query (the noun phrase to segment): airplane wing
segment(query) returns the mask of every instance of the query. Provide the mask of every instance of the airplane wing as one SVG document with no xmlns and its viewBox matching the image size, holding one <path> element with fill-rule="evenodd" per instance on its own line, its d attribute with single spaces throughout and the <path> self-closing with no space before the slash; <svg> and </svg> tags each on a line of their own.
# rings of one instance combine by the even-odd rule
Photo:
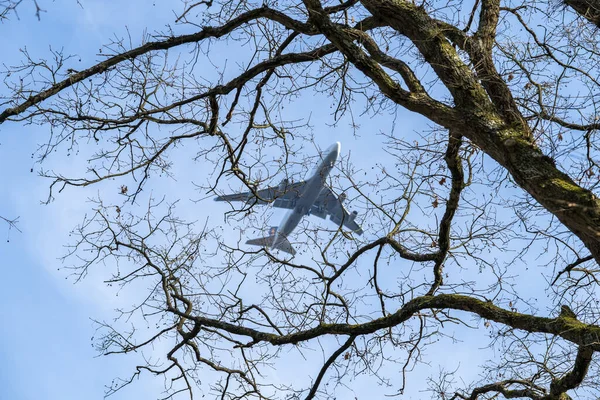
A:
<svg viewBox="0 0 600 400">
<path fill-rule="evenodd" d="M 258 198 L 250 191 L 219 196 L 214 199 L 216 201 L 226 201 L 228 202 L 241 201 L 249 203 L 263 204 L 267 204 L 272 202 L 274 207 L 292 209 L 295 205 L 297 199 L 301 194 L 306 181 L 302 181 L 288 184 L 284 179 L 280 185 L 263 189 L 257 191 Z"/>
<path fill-rule="evenodd" d="M 356 212 L 349 213 L 345 208 L 342 203 L 345 196 L 337 196 L 327 187 L 323 187 L 316 200 L 311 208 L 310 214 L 325 219 L 327 215 L 329 215 L 329 219 L 337 225 L 342 225 L 360 235 L 364 232 L 362 229 L 355 221 L 357 214 Z"/>
</svg>

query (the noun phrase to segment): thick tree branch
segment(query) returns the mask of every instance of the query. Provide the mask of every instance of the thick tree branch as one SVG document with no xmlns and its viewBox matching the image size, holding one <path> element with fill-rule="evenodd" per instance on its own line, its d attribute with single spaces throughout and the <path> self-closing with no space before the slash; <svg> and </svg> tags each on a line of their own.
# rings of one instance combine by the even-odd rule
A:
<svg viewBox="0 0 600 400">
<path fill-rule="evenodd" d="M 482 80 L 485 90 L 477 83 L 470 70 L 463 62 L 438 27 L 439 23 L 431 19 L 424 10 L 404 1 L 387 0 L 383 1 L 363 0 L 363 4 L 376 16 L 410 39 L 424 56 L 455 98 L 457 114 L 463 114 L 463 119 L 429 117 L 449 129 L 453 129 L 471 140 L 510 172 L 516 182 L 582 240 L 600 264 L 600 202 L 593 193 L 579 186 L 566 174 L 558 170 L 552 160 L 544 155 L 532 142 L 532 136 L 516 107 L 510 93 L 495 71 L 491 58 L 486 59 L 477 46 L 466 47 L 473 58 L 481 62 L 485 76 Z M 350 53 L 357 50 L 346 46 L 339 33 L 329 25 L 324 31 L 337 46 L 367 75 L 373 77 L 369 64 L 357 59 L 353 60 Z M 327 21 L 320 12 L 315 12 L 315 18 L 322 27 L 327 26 Z M 404 98 L 390 97 L 400 105 L 407 106 Z M 306 2 L 318 11 L 318 2 L 312 0 Z M 495 107 L 489 105 L 488 93 L 492 99 Z M 376 83 L 384 80 L 374 79 Z M 380 85 L 383 91 L 386 85 Z"/>
<path fill-rule="evenodd" d="M 568 318 L 561 316 L 554 318 L 539 317 L 506 310 L 491 303 L 468 296 L 456 294 L 442 294 L 435 296 L 427 296 L 417 297 L 409 301 L 393 314 L 363 323 L 357 324 L 324 324 L 302 331 L 281 335 L 265 332 L 219 320 L 198 315 L 194 316 L 184 313 L 173 307 L 168 306 L 168 311 L 208 327 L 220 329 L 235 335 L 245 336 L 252 339 L 251 344 L 262 342 L 267 342 L 274 345 L 295 344 L 325 335 L 363 335 L 375 333 L 379 330 L 396 326 L 405 322 L 420 311 L 428 309 L 438 309 L 464 311 L 473 313 L 485 319 L 503 324 L 510 327 L 532 333 L 542 333 L 555 335 L 580 346 L 586 347 L 594 351 L 600 351 L 600 326 L 593 325 L 580 322 L 573 318 Z"/>
<path fill-rule="evenodd" d="M 544 397 L 545 400 L 561 400 L 565 399 L 565 393 L 569 390 L 573 389 L 579 386 L 587 374 L 592 358 L 594 351 L 592 348 L 585 346 L 580 346 L 578 350 L 573 369 L 561 378 L 553 381 L 550 386 L 550 392 L 548 396 Z"/>
<path fill-rule="evenodd" d="M 478 30 L 475 34 L 476 38 L 481 41 L 482 50 L 491 56 L 492 50 L 496 35 L 496 30 L 499 18 L 500 8 L 500 0 L 482 0 L 481 7 Z"/>
<path fill-rule="evenodd" d="M 476 400 L 480 395 L 484 395 L 491 392 L 501 393 L 506 398 L 520 398 L 527 397 L 533 400 L 542 400 L 544 389 L 530 383 L 530 382 L 519 380 L 506 380 L 504 381 L 496 382 L 475 388 L 468 397 L 460 393 L 457 393 L 450 399 L 453 400 L 458 398 L 468 400 Z M 522 389 L 510 389 L 510 387 L 515 385 L 526 387 Z"/>
<path fill-rule="evenodd" d="M 452 222 L 459 205 L 460 197 L 461 193 L 464 188 L 464 173 L 462 165 L 462 160 L 459 154 L 462 141 L 462 137 L 451 131 L 449 135 L 447 150 L 444 159 L 451 174 L 451 188 L 449 197 L 446 203 L 446 208 L 439 226 L 439 237 L 438 241 L 439 251 L 436 257 L 434 268 L 434 281 L 427 295 L 433 295 L 443 282 L 443 273 L 442 275 L 443 264 L 450 248 L 450 234 Z"/>
<path fill-rule="evenodd" d="M 460 58 L 451 44 L 447 39 L 435 20 L 431 18 L 423 8 L 407 1 L 385 0 L 381 1 L 375 0 L 362 0 L 363 5 L 376 17 L 380 19 L 399 33 L 409 38 L 450 92 L 457 106 L 484 111 L 492 111 L 488 96 L 472 73 L 470 69 Z"/>
<path fill-rule="evenodd" d="M 322 32 L 358 69 L 375 82 L 384 94 L 395 102 L 412 111 L 420 113 L 442 125 L 451 124 L 457 117 L 453 112 L 451 108 L 440 102 L 433 99 L 424 93 L 412 93 L 405 90 L 386 73 L 376 61 L 366 55 L 354 42 L 360 36 L 352 34 L 352 30 L 335 24 L 330 21 L 318 0 L 303 0 L 308 10 L 310 18 L 319 28 Z M 374 15 L 379 19 L 380 15 Z"/>
<path fill-rule="evenodd" d="M 578 14 L 596 26 L 600 28 L 600 1 L 596 0 L 563 0 L 563 3 L 567 6 L 571 8 Z"/>
</svg>

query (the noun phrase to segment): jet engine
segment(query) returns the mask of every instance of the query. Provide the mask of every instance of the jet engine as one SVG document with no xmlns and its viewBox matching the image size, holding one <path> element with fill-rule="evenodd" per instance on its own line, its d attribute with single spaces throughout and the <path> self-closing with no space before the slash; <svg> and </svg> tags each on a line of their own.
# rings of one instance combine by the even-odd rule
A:
<svg viewBox="0 0 600 400">
<path fill-rule="evenodd" d="M 289 183 L 288 179 L 284 178 L 280 183 L 278 188 L 280 192 L 285 192 L 286 188 L 288 187 L 288 183 Z"/>
<path fill-rule="evenodd" d="M 353 212 L 349 215 L 349 219 L 350 221 L 354 221 L 358 214 L 358 212 L 356 211 L 351 211 Z"/>
</svg>

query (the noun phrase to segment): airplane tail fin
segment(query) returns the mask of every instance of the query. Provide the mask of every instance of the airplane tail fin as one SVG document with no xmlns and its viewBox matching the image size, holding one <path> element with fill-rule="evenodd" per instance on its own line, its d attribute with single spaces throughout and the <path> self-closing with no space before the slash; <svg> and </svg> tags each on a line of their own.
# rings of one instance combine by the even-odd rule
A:
<svg viewBox="0 0 600 400">
<path fill-rule="evenodd" d="M 290 254 L 295 255 L 296 251 L 288 240 L 284 235 L 276 235 L 274 234 L 269 236 L 261 238 L 251 239 L 246 242 L 246 244 L 255 245 L 265 247 L 271 247 L 285 252 Z"/>
</svg>

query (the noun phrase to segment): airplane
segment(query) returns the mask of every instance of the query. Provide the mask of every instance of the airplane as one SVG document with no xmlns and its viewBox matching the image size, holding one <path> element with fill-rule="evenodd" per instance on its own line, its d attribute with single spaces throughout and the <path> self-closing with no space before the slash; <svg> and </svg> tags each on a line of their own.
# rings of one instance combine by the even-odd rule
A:
<svg viewBox="0 0 600 400">
<path fill-rule="evenodd" d="M 216 197 L 214 201 L 243 201 L 247 203 L 264 204 L 272 203 L 274 207 L 289 209 L 289 210 L 279 227 L 272 227 L 269 231 L 269 236 L 248 240 L 246 244 L 275 248 L 293 255 L 297 253 L 287 238 L 305 215 L 314 215 L 323 219 L 329 215 L 329 219 L 338 226 L 342 225 L 361 236 L 363 230 L 355 221 L 358 212 L 349 213 L 342 204 L 346 198 L 345 193 L 337 196 L 326 185 L 326 179 L 333 168 L 340 152 L 341 144 L 337 141 L 322 154 L 322 160 L 311 177 L 304 181 L 290 183 L 287 179 L 283 179 L 277 187 L 271 187 L 257 191 L 258 198 L 251 192 L 247 192 L 225 195 Z"/>
</svg>

